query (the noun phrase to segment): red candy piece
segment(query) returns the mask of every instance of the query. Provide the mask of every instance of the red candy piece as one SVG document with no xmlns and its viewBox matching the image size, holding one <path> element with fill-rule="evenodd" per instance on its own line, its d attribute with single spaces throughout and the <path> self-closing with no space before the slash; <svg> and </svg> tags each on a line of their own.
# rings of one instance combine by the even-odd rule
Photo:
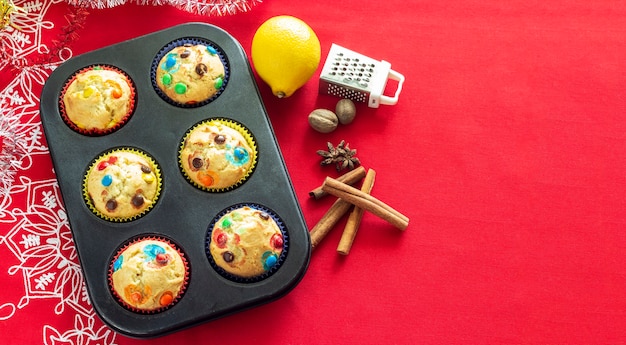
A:
<svg viewBox="0 0 626 345">
<path fill-rule="evenodd" d="M 169 255 L 160 253 L 156 255 L 156 262 L 161 265 L 165 265 L 169 262 L 170 258 Z"/>
<path fill-rule="evenodd" d="M 116 163 L 118 158 L 115 156 L 110 156 L 107 160 L 103 161 L 100 162 L 97 167 L 98 170 L 101 171 L 107 168 L 108 166 Z"/>
<path fill-rule="evenodd" d="M 216 244 L 219 248 L 225 248 L 227 243 L 228 237 L 224 232 L 220 231 L 216 231 L 216 232 L 214 235 L 214 240 Z"/>
<path fill-rule="evenodd" d="M 109 161 L 102 161 L 98 164 L 97 168 L 100 172 L 101 171 L 105 169 L 110 165 L 108 162 Z"/>
<path fill-rule="evenodd" d="M 271 237 L 270 242 L 270 243 L 274 248 L 278 249 L 282 249 L 284 244 L 284 241 L 281 235 L 279 234 L 275 234 Z"/>
</svg>

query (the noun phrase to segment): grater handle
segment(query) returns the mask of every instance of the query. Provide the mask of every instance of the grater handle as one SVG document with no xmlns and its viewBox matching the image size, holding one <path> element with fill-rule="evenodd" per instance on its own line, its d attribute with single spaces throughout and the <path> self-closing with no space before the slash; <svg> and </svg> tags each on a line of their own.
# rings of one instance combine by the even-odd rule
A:
<svg viewBox="0 0 626 345">
<path fill-rule="evenodd" d="M 390 79 L 398 81 L 398 85 L 395 93 L 393 97 L 386 96 L 382 95 L 380 97 L 380 104 L 387 105 L 395 105 L 399 98 L 405 78 L 403 75 L 394 70 L 390 70 L 388 74 L 388 79 Z"/>
</svg>

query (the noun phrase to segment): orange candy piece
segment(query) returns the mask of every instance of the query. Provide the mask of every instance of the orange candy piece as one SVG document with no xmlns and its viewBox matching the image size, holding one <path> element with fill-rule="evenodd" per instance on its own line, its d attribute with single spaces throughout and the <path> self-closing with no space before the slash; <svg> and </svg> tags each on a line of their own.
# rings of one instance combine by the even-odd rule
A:
<svg viewBox="0 0 626 345">
<path fill-rule="evenodd" d="M 124 289 L 124 294 L 126 299 L 130 304 L 137 305 L 145 303 L 149 299 L 152 294 L 151 287 L 149 286 L 145 286 L 142 291 L 141 287 L 133 284 L 128 284 Z"/>
<path fill-rule="evenodd" d="M 113 88 L 111 94 L 115 99 L 122 97 L 122 90 L 120 85 L 116 82 L 112 80 L 107 80 L 106 79 L 105 84 Z"/>
<path fill-rule="evenodd" d="M 210 172 L 204 171 L 200 171 L 197 175 L 198 181 L 205 186 L 210 186 L 214 184 L 216 182 L 217 176 L 216 176 Z"/>
<path fill-rule="evenodd" d="M 161 296 L 159 301 L 160 305 L 165 306 L 166 306 L 172 303 L 174 298 L 172 292 L 168 291 Z"/>
<path fill-rule="evenodd" d="M 142 294 L 139 292 L 136 291 L 132 293 L 131 294 L 130 296 L 132 301 L 136 303 L 140 302 L 142 299 Z"/>
</svg>

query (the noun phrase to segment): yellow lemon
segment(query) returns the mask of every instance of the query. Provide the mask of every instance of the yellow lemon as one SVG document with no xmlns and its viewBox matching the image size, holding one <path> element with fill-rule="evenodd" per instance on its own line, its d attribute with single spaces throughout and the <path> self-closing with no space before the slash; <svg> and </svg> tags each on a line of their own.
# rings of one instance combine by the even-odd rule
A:
<svg viewBox="0 0 626 345">
<path fill-rule="evenodd" d="M 283 15 L 270 18 L 258 28 L 252 40 L 251 53 L 251 58 L 259 77 L 271 87 L 273 94 L 280 98 L 291 96 L 294 92 L 305 84 L 313 75 L 319 66 L 321 55 L 321 48 L 319 40 L 314 31 L 304 21 L 292 16 Z"/>
</svg>

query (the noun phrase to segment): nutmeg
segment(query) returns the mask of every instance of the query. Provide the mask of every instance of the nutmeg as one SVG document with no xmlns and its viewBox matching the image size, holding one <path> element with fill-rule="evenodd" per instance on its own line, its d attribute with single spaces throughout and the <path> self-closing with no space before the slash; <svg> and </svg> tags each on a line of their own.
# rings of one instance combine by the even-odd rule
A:
<svg viewBox="0 0 626 345">
<path fill-rule="evenodd" d="M 330 110 L 324 109 L 316 109 L 310 113 L 308 117 L 308 121 L 311 127 L 317 131 L 323 133 L 328 133 L 334 131 L 337 127 L 339 120 L 336 114 Z"/>
<path fill-rule="evenodd" d="M 341 99 L 336 105 L 335 113 L 338 119 L 341 124 L 347 124 L 351 123 L 354 119 L 356 114 L 356 109 L 355 105 L 352 100 L 348 99 Z"/>
</svg>

